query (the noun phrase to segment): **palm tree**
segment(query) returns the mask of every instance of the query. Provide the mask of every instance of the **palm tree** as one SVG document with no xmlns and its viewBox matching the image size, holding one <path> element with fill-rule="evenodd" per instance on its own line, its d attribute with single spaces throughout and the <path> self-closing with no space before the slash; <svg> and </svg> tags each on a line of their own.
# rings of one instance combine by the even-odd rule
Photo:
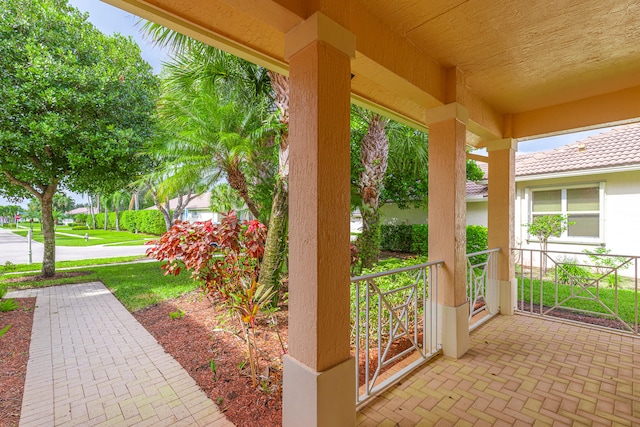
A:
<svg viewBox="0 0 640 427">
<path fill-rule="evenodd" d="M 361 168 L 358 179 L 358 188 L 361 201 L 360 209 L 363 222 L 362 232 L 359 239 L 359 253 L 363 268 L 369 268 L 378 260 L 380 243 L 380 219 L 379 212 L 381 191 L 387 168 L 389 151 L 389 141 L 385 132 L 385 128 L 389 122 L 388 119 L 359 107 L 353 106 L 352 111 L 352 125 L 354 129 L 352 136 L 358 138 L 366 127 L 360 142 L 360 160 Z"/>
<path fill-rule="evenodd" d="M 287 250 L 288 198 L 289 147 L 288 143 L 289 103 L 289 81 L 287 77 L 239 59 L 156 24 L 148 22 L 141 27 L 158 45 L 172 48 L 177 55 L 189 52 L 206 60 L 200 62 L 200 66 L 192 66 L 189 71 L 185 71 L 180 75 L 183 81 L 199 80 L 206 76 L 205 80 L 211 85 L 230 82 L 237 87 L 242 87 L 245 92 L 257 96 L 267 95 L 270 99 L 277 115 L 278 126 L 273 126 L 279 149 L 278 168 L 272 198 L 267 238 L 259 282 L 268 286 L 278 286 L 279 274 Z M 238 188 L 242 188 L 241 177 L 233 175 L 239 179 Z"/>
<path fill-rule="evenodd" d="M 251 96 L 234 86 L 221 82 L 215 91 L 210 88 L 211 81 L 208 75 L 202 76 L 191 72 L 191 68 L 200 68 L 208 58 L 189 52 L 176 54 L 175 60 L 166 69 L 167 73 L 162 85 L 163 91 L 159 108 L 160 115 L 174 137 L 166 143 L 165 150 L 175 153 L 175 162 L 165 165 L 165 168 L 177 168 L 182 172 L 178 175 L 185 176 L 189 172 L 199 171 L 199 176 L 208 175 L 212 184 L 223 175 L 233 189 L 237 191 L 255 218 L 260 218 L 259 208 L 251 196 L 247 176 L 251 171 L 251 160 L 260 153 L 261 142 L 265 137 L 263 123 L 266 118 L 268 104 L 265 96 Z"/>
</svg>

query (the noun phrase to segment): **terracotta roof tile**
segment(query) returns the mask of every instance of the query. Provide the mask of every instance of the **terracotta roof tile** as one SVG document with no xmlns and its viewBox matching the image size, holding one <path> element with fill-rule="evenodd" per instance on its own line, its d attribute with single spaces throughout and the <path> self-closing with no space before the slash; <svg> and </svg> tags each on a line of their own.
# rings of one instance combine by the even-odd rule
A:
<svg viewBox="0 0 640 427">
<path fill-rule="evenodd" d="M 631 165 L 640 165 L 640 124 L 632 124 L 618 127 L 602 133 L 568 145 L 544 152 L 522 154 L 516 155 L 516 176 L 525 176 L 591 169 L 597 169 Z"/>
</svg>

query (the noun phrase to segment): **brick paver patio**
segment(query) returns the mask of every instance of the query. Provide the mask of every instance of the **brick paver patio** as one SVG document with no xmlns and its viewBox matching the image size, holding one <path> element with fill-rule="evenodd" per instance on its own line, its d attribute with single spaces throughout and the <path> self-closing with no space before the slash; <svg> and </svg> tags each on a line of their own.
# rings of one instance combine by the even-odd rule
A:
<svg viewBox="0 0 640 427">
<path fill-rule="evenodd" d="M 524 426 L 528 425 L 581 426 L 640 426 L 640 339 L 614 332 L 521 315 L 509 317 L 498 316 L 471 334 L 471 349 L 460 361 L 441 357 L 423 367 L 365 407 L 358 415 L 358 426 Z"/>
<path fill-rule="evenodd" d="M 8 297 L 37 297 L 29 359 L 20 422 L 20 426 L 94 426 L 99 425 L 130 426 L 233 426 L 182 367 L 175 361 L 102 284 L 90 283 L 11 292 Z"/>
<path fill-rule="evenodd" d="M 441 357 L 423 367 L 365 407 L 357 415 L 357 426 L 477 426 L 546 425 L 627 426 L 640 425 L 640 338 L 598 329 L 520 315 L 511 317 L 499 316 L 472 333 L 470 350 L 460 361 Z M 101 283 L 88 283 L 12 292 L 9 297 L 38 296 L 20 424 L 24 426 L 139 425 L 232 426 L 198 387 L 194 381 Z"/>
</svg>

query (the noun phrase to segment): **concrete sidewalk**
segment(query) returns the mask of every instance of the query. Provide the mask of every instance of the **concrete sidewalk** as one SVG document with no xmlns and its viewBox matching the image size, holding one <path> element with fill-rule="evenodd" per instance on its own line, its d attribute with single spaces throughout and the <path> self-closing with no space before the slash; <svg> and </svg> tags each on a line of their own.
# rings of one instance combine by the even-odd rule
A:
<svg viewBox="0 0 640 427">
<path fill-rule="evenodd" d="M 146 251 L 149 247 L 144 245 L 136 246 L 118 246 L 96 245 L 94 246 L 56 246 L 56 261 L 80 260 L 85 259 L 104 258 L 137 255 L 144 255 Z M 0 265 L 4 265 L 8 261 L 17 264 L 21 264 L 28 263 L 28 242 L 27 238 L 15 234 L 8 230 L 0 228 Z M 32 262 L 37 263 L 41 263 L 43 258 L 44 248 L 43 244 L 32 240 Z"/>
<path fill-rule="evenodd" d="M 89 283 L 10 292 L 7 297 L 37 297 L 32 336 L 22 408 L 20 426 L 91 426 L 100 425 L 135 426 L 208 426 L 219 427 L 232 425 L 181 366 L 176 362 L 101 283 Z"/>
</svg>

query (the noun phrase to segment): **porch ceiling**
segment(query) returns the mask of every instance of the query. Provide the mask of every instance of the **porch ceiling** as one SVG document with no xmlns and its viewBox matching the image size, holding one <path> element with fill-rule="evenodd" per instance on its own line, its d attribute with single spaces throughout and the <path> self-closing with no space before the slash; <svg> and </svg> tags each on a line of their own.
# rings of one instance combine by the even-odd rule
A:
<svg viewBox="0 0 640 427">
<path fill-rule="evenodd" d="M 477 146 L 495 138 L 511 137 L 524 139 L 547 134 L 640 120 L 640 8 L 635 1 L 559 0 L 541 5 L 531 1 L 436 0 L 428 2 L 412 0 L 105 0 L 115 5 L 270 68 L 286 73 L 288 66 L 284 58 L 284 35 L 318 10 L 356 34 L 357 57 L 352 63 L 353 100 L 420 127 L 427 127 L 434 108 L 458 101 L 469 110 L 470 130 L 476 135 L 468 140 Z"/>
</svg>

